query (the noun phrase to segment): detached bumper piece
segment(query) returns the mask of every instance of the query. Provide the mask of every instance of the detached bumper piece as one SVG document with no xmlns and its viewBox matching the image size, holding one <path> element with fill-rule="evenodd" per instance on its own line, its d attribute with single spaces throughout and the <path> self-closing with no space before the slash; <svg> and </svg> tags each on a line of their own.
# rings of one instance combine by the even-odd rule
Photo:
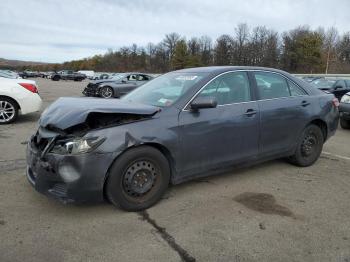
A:
<svg viewBox="0 0 350 262">
<path fill-rule="evenodd" d="M 35 190 L 45 195 L 55 198 L 64 203 L 69 203 L 98 202 L 103 201 L 103 186 L 108 169 L 113 160 L 112 153 L 92 153 L 76 155 L 63 155 L 48 153 L 42 154 L 44 150 L 42 144 L 48 143 L 44 139 L 37 145 L 33 136 L 27 147 L 27 167 L 26 174 L 28 180 Z"/>
</svg>

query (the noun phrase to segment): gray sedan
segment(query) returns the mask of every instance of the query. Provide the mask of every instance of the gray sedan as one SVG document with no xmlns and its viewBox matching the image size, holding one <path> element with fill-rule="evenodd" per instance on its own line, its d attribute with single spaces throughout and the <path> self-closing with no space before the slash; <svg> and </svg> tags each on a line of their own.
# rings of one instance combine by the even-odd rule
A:
<svg viewBox="0 0 350 262">
<path fill-rule="evenodd" d="M 161 76 L 145 84 L 118 100 L 104 100 L 93 98 L 60 98 L 44 111 L 39 122 L 39 130 L 30 138 L 27 149 L 27 178 L 36 190 L 65 202 L 99 201 L 108 198 L 110 202 L 126 210 L 133 211 L 149 208 L 159 200 L 166 190 L 169 184 L 177 184 L 191 179 L 215 174 L 237 167 L 249 165 L 276 158 L 285 158 L 293 164 L 304 167 L 312 165 L 320 156 L 324 142 L 335 133 L 339 120 L 338 101 L 333 94 L 327 94 L 317 89 L 285 72 L 268 68 L 250 67 L 204 67 L 175 71 Z"/>
<path fill-rule="evenodd" d="M 83 93 L 86 96 L 96 96 L 104 98 L 119 98 L 147 82 L 153 79 L 153 76 L 147 74 L 139 73 L 122 73 L 116 75 L 111 78 L 93 81 L 90 82 L 84 90 Z"/>
</svg>

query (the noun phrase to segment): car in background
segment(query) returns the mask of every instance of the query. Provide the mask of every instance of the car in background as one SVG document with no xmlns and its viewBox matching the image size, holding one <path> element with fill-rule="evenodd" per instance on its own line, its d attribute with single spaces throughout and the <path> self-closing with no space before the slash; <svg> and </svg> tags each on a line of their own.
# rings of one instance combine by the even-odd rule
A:
<svg viewBox="0 0 350 262">
<path fill-rule="evenodd" d="M 115 205 L 129 211 L 145 210 L 159 201 L 169 185 L 222 172 L 244 165 L 250 165 L 277 158 L 286 158 L 293 164 L 303 167 L 309 166 L 316 162 L 322 151 L 323 145 L 336 131 L 339 121 L 338 100 L 332 95 L 311 87 L 306 82 L 283 71 L 268 68 L 228 66 L 224 67 L 206 67 L 187 69 L 171 72 L 158 77 L 117 100 L 90 98 L 61 98 L 49 106 L 41 116 L 38 129 L 29 140 L 27 147 L 27 177 L 29 182 L 37 191 L 65 202 L 89 202 L 101 201 L 106 198 Z"/>
<path fill-rule="evenodd" d="M 335 97 L 340 101 L 343 95 L 350 91 L 350 80 L 348 79 L 332 79 L 321 78 L 308 82 L 313 86 L 314 86 L 323 91 L 326 91 L 330 93 L 334 94 Z"/>
<path fill-rule="evenodd" d="M 311 82 L 316 80 L 319 79 L 324 79 L 324 77 L 318 76 L 306 76 L 302 77 L 303 80 L 307 82 Z"/>
<path fill-rule="evenodd" d="M 0 77 L 4 78 L 8 78 L 13 79 L 20 78 L 19 74 L 15 72 L 8 70 L 0 70 Z"/>
<path fill-rule="evenodd" d="M 19 76 L 23 78 L 33 78 L 40 77 L 40 76 L 39 72 L 32 71 L 28 70 L 26 70 L 22 72 L 19 72 Z"/>
<path fill-rule="evenodd" d="M 106 79 L 91 81 L 83 91 L 84 96 L 92 96 L 106 98 L 119 98 L 140 86 L 153 79 L 154 77 L 150 75 L 142 73 L 123 73 L 112 76 L 114 77 Z"/>
<path fill-rule="evenodd" d="M 340 101 L 339 112 L 340 110 L 340 124 L 343 129 L 350 129 L 350 92 L 349 92 L 345 94 Z"/>
<path fill-rule="evenodd" d="M 51 80 L 54 81 L 65 80 L 82 81 L 87 78 L 86 77 L 86 76 L 87 75 L 76 72 L 75 72 L 72 70 L 65 70 L 54 73 L 51 76 Z"/>
<path fill-rule="evenodd" d="M 38 88 L 35 81 L 23 79 L 0 78 L 0 125 L 5 124 L 11 123 L 15 121 L 19 114 L 24 115 L 30 113 L 39 111 L 42 103 L 42 101 L 38 93 Z"/>
<path fill-rule="evenodd" d="M 93 70 L 79 70 L 78 73 L 83 74 L 87 77 L 85 78 L 92 79 L 95 73 Z"/>
</svg>

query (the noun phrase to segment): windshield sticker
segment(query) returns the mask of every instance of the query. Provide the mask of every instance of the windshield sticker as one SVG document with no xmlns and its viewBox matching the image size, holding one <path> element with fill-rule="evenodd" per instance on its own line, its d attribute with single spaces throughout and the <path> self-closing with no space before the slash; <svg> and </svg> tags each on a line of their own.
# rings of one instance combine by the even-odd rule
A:
<svg viewBox="0 0 350 262">
<path fill-rule="evenodd" d="M 174 79 L 178 80 L 187 81 L 191 81 L 195 80 L 198 76 L 194 75 L 191 76 L 187 75 L 181 75 L 183 76 L 179 76 Z"/>
</svg>

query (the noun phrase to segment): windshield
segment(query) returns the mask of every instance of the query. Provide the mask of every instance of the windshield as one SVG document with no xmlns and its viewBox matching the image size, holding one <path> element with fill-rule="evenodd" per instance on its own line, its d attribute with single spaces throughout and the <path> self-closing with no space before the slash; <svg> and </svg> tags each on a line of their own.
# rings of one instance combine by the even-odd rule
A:
<svg viewBox="0 0 350 262">
<path fill-rule="evenodd" d="M 176 101 L 188 90 L 194 86 L 197 82 L 209 74 L 207 73 L 187 73 L 173 72 L 161 76 L 147 83 L 136 89 L 132 92 L 122 98 L 124 100 L 162 107 L 166 107 L 172 105 Z"/>
</svg>

